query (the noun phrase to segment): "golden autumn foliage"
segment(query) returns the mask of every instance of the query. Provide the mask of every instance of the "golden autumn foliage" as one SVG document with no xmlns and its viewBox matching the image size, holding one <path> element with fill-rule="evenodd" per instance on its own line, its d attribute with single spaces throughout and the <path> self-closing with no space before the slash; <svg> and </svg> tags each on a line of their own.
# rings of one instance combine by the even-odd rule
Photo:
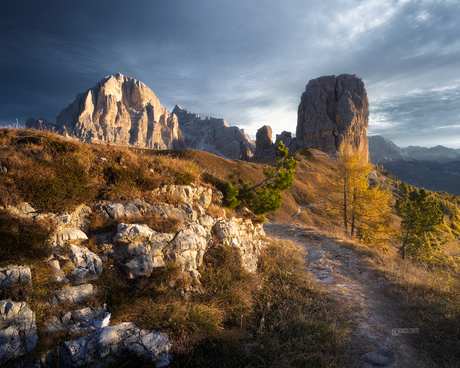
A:
<svg viewBox="0 0 460 368">
<path fill-rule="evenodd" d="M 349 144 L 344 143 L 338 153 L 330 173 L 321 177 L 318 189 L 318 201 L 326 212 L 330 221 L 342 224 L 347 235 L 356 236 L 364 242 L 370 244 L 375 244 L 385 248 L 385 244 L 389 241 L 393 232 L 392 228 L 390 203 L 392 196 L 388 188 L 384 188 L 374 181 L 369 180 L 373 166 L 368 162 L 367 157 L 364 153 L 353 149 Z"/>
</svg>

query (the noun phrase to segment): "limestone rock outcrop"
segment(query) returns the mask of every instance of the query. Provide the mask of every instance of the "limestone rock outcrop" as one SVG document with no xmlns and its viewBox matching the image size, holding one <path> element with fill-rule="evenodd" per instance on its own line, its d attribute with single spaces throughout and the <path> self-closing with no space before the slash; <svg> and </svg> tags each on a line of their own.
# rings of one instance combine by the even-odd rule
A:
<svg viewBox="0 0 460 368">
<path fill-rule="evenodd" d="M 59 347 L 59 352 L 60 364 L 63 366 L 77 367 L 88 366 L 103 366 L 106 358 L 119 354 L 125 350 L 129 350 L 154 361 L 157 367 L 167 366 L 170 362 L 170 356 L 171 344 L 167 334 L 156 331 L 141 330 L 137 326 L 130 322 L 124 322 L 116 325 L 104 327 L 99 329 L 93 333 L 89 334 L 78 339 L 65 342 L 63 347 Z"/>
<path fill-rule="evenodd" d="M 165 186 L 152 192 L 159 195 L 166 193 L 179 197 L 186 203 L 192 203 L 196 202 L 197 205 L 201 206 L 205 209 L 207 209 L 211 203 L 212 197 L 212 191 L 210 188 L 200 187 L 195 187 L 180 185 L 172 185 L 168 186 Z"/>
<path fill-rule="evenodd" d="M 175 262 L 179 264 L 183 272 L 188 272 L 192 276 L 199 276 L 197 269 L 202 263 L 204 254 L 207 246 L 207 235 L 205 229 L 200 225 L 193 226 L 190 226 L 180 231 L 171 242 L 167 245 L 163 251 L 165 254 L 165 258 L 168 262 Z"/>
<path fill-rule="evenodd" d="M 256 148 L 254 156 L 258 159 L 266 157 L 274 156 L 274 146 L 272 140 L 272 130 L 270 126 L 265 125 L 257 131 L 256 136 Z"/>
<path fill-rule="evenodd" d="M 26 302 L 15 302 L 10 299 L 0 300 L 0 366 L 13 359 L 26 355 L 35 349 L 38 338 L 36 331 L 35 315 Z"/>
<path fill-rule="evenodd" d="M 135 278 L 141 276 L 149 276 L 155 267 L 161 267 L 165 266 L 162 256 L 161 251 L 164 246 L 175 236 L 172 234 L 161 234 L 151 229 L 147 225 L 135 224 L 129 224 L 119 223 L 117 229 L 117 233 L 113 240 L 116 244 L 114 256 L 121 261 L 124 259 L 128 261 L 124 263 L 120 263 L 121 268 L 129 278 Z"/>
<path fill-rule="evenodd" d="M 203 121 L 199 115 L 190 112 L 182 106 L 176 105 L 172 113 L 177 116 L 182 134 L 187 148 L 202 150 L 227 158 L 234 159 L 239 159 L 241 155 L 240 142 L 242 142 L 249 151 L 250 158 L 255 150 L 255 144 L 244 130 L 235 126 L 231 126 L 223 119 L 206 117 Z"/>
<path fill-rule="evenodd" d="M 261 224 L 254 226 L 251 220 L 239 218 L 233 218 L 228 221 L 221 220 L 217 221 L 213 228 L 213 231 L 224 246 L 229 246 L 235 248 L 241 256 L 242 266 L 247 270 L 254 273 L 257 269 L 258 256 L 260 256 L 261 246 L 260 236 L 264 236 L 265 233 Z"/>
<path fill-rule="evenodd" d="M 309 81 L 303 94 L 298 109 L 298 118 L 296 132 L 297 148 L 312 147 L 328 153 L 336 152 L 345 138 L 353 147 L 368 154 L 368 148 L 367 129 L 369 121 L 369 107 L 366 89 L 362 80 L 355 75 L 342 74 L 338 76 L 325 76 Z"/>
<path fill-rule="evenodd" d="M 29 267 L 17 266 L 11 266 L 4 268 L 0 268 L 0 288 L 7 288 L 12 286 L 21 282 L 29 282 L 30 284 L 31 278 L 31 271 Z"/>
<path fill-rule="evenodd" d="M 70 255 L 70 259 L 75 267 L 72 273 L 74 279 L 76 284 L 80 284 L 86 282 L 97 279 L 102 272 L 102 262 L 100 258 L 95 254 L 87 249 L 87 248 L 75 245 L 69 244 Z"/>
<path fill-rule="evenodd" d="M 39 338 L 36 333 L 35 315 L 25 302 L 19 303 L 9 299 L 0 301 L 0 365 L 7 363 L 14 367 L 37 367 L 56 366 L 67 367 L 100 366 L 115 359 L 129 349 L 159 366 L 167 366 L 171 359 L 171 342 L 166 334 L 159 331 L 143 330 L 129 321 L 110 326 L 111 309 L 104 304 L 95 308 L 94 303 L 96 296 L 105 297 L 106 288 L 86 283 L 99 278 L 104 269 L 113 269 L 121 277 L 129 279 L 142 278 L 136 286 L 155 281 L 145 279 L 154 272 L 160 273 L 168 270 L 170 266 L 176 267 L 181 276 L 165 281 L 167 287 L 174 288 L 186 297 L 202 291 L 200 268 L 203 264 L 206 252 L 216 246 L 235 248 L 241 258 L 242 268 L 255 273 L 263 244 L 264 231 L 261 224 L 254 225 L 250 219 L 238 214 L 238 218 L 228 217 L 224 210 L 216 213 L 213 209 L 222 193 L 205 186 L 187 185 L 169 185 L 152 192 L 153 196 L 150 203 L 138 198 L 117 203 L 105 200 L 95 203 L 92 208 L 82 205 L 70 214 L 41 213 L 27 203 L 22 203 L 15 207 L 7 207 L 12 214 L 38 220 L 51 219 L 57 226 L 51 244 L 51 254 L 45 259 L 52 269 L 55 282 L 67 284 L 58 286 L 52 283 L 45 300 L 39 302 L 45 307 L 56 308 L 52 313 L 37 315 L 37 321 L 49 332 L 64 331 L 67 337 L 65 341 L 45 352 L 40 351 L 30 354 L 35 348 Z M 0 288 L 37 286 L 39 271 L 24 266 L 0 265 Z M 114 224 L 118 221 L 116 233 L 111 226 L 106 232 L 91 234 L 94 224 L 89 222 L 94 219 L 99 222 L 101 218 Z M 157 228 L 152 214 L 165 219 L 172 217 L 179 219 L 180 226 Z M 173 204 L 162 202 L 175 196 Z"/>
<path fill-rule="evenodd" d="M 78 303 L 90 298 L 97 293 L 97 289 L 91 284 L 83 284 L 77 286 L 69 287 L 55 292 L 56 300 L 53 301 L 53 303 Z"/>
<path fill-rule="evenodd" d="M 162 149 L 176 149 L 183 148 L 184 144 L 177 118 L 169 113 L 162 105 L 151 89 L 141 82 L 119 73 L 105 78 L 94 87 L 83 93 L 77 95 L 76 100 L 61 112 L 56 119 L 56 130 L 62 135 L 94 142 L 108 142 L 121 145 L 132 145 L 143 148 Z"/>
<path fill-rule="evenodd" d="M 65 312 L 60 315 L 56 315 L 52 317 L 45 323 L 47 331 L 53 332 L 54 331 L 60 331 L 68 329 L 71 333 L 82 335 L 85 331 L 92 332 L 99 328 L 109 326 L 111 314 L 106 310 L 107 306 L 105 304 L 99 307 L 88 307 L 70 312 Z"/>
</svg>

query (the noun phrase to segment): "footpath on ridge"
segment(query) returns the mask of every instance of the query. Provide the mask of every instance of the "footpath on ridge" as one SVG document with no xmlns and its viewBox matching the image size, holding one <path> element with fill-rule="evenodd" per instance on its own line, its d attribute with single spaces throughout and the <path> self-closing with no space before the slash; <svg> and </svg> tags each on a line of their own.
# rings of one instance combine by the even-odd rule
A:
<svg viewBox="0 0 460 368">
<path fill-rule="evenodd" d="M 352 333 L 351 360 L 347 366 L 352 367 L 428 367 L 423 363 L 424 359 L 411 346 L 407 332 L 416 332 L 416 330 L 401 330 L 407 328 L 414 328 L 418 326 L 407 326 L 398 309 L 397 302 L 385 296 L 386 280 L 370 268 L 356 250 L 346 248 L 340 242 L 322 233 L 316 229 L 287 224 L 273 223 L 265 223 L 264 228 L 267 235 L 283 240 L 290 240 L 305 250 L 307 254 L 306 258 L 309 272 L 313 275 L 316 282 L 324 284 L 333 297 L 348 304 L 355 321 Z"/>
</svg>

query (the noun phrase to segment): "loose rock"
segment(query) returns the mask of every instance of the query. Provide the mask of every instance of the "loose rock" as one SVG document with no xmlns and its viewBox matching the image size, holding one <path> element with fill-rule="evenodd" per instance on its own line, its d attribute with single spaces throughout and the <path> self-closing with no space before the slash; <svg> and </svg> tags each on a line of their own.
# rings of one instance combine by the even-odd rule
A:
<svg viewBox="0 0 460 368">
<path fill-rule="evenodd" d="M 36 332 L 35 315 L 26 302 L 16 302 L 9 299 L 0 301 L 0 365 L 2 365 L 10 360 L 23 356 L 31 352 L 35 349 L 38 338 Z"/>
<path fill-rule="evenodd" d="M 361 360 L 372 365 L 382 367 L 394 363 L 395 359 L 394 358 L 394 353 L 391 349 L 386 346 L 380 345 L 378 348 L 371 352 L 365 354 L 360 357 L 360 361 Z"/>
<path fill-rule="evenodd" d="M 84 247 L 73 245 L 69 245 L 70 254 L 70 258 L 76 268 L 71 272 L 76 284 L 80 284 L 88 281 L 97 279 L 102 272 L 102 262 L 100 258 L 95 254 L 90 251 Z"/>
<path fill-rule="evenodd" d="M 77 286 L 71 287 L 55 292 L 57 302 L 78 303 L 87 299 L 91 297 L 96 293 L 96 289 L 93 285 L 89 284 L 83 284 Z"/>
<path fill-rule="evenodd" d="M 18 283 L 22 282 L 26 282 L 30 283 L 31 279 L 31 271 L 29 267 L 11 266 L 4 268 L 0 268 L 0 288 L 5 288 L 10 287 Z"/>
<path fill-rule="evenodd" d="M 65 364 L 71 363 L 73 367 L 78 367 L 88 365 L 93 366 L 110 357 L 113 357 L 127 349 L 154 361 L 156 366 L 160 367 L 168 365 L 170 361 L 170 354 L 171 345 L 167 334 L 154 331 L 141 330 L 132 323 L 128 322 L 124 322 L 114 326 L 109 326 L 101 328 L 95 332 L 75 340 L 65 342 L 63 347 L 59 348 L 61 361 Z"/>
</svg>

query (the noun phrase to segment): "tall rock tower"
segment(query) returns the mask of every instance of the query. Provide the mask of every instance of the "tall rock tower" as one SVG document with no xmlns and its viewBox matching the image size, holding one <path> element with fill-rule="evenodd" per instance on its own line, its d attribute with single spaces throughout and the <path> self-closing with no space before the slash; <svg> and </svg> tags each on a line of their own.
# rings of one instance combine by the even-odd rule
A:
<svg viewBox="0 0 460 368">
<path fill-rule="evenodd" d="M 330 153 L 337 152 L 344 139 L 348 140 L 353 147 L 363 152 L 368 156 L 368 146 L 367 131 L 369 120 L 369 107 L 366 89 L 362 80 L 355 75 L 342 74 L 338 76 L 324 76 L 309 81 L 303 94 L 298 109 L 298 116 L 296 132 L 296 144 L 298 148 L 311 147 Z"/>
<path fill-rule="evenodd" d="M 59 134 L 95 142 L 108 142 L 123 145 L 129 144 L 139 147 L 157 149 L 178 149 L 184 147 L 184 141 L 179 128 L 179 124 L 176 116 L 169 113 L 161 104 L 151 89 L 141 82 L 119 73 L 105 78 L 94 87 L 83 93 L 77 95 L 76 100 L 61 112 L 56 119 L 56 129 Z"/>
</svg>

